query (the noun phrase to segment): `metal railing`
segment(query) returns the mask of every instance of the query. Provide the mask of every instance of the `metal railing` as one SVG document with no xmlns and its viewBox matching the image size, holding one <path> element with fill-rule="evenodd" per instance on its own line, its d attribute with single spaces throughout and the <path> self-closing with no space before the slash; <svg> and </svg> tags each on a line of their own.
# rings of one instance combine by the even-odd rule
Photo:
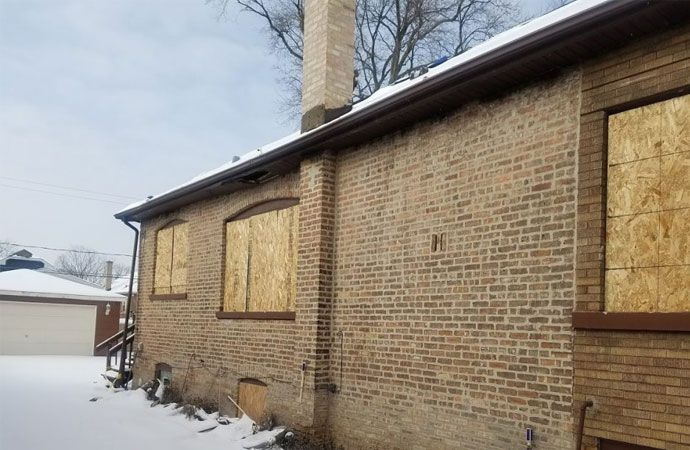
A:
<svg viewBox="0 0 690 450">
<path fill-rule="evenodd" d="M 117 354 L 122 348 L 123 343 L 122 340 L 124 333 L 124 329 L 103 341 L 96 346 L 96 352 L 104 348 L 106 349 L 106 370 L 107 370 L 113 367 L 113 356 L 115 360 L 114 364 L 117 364 Z M 133 343 L 135 335 L 134 330 L 136 324 L 132 324 L 128 327 L 126 343 L 125 341 L 127 358 L 128 362 L 132 360 Z"/>
</svg>

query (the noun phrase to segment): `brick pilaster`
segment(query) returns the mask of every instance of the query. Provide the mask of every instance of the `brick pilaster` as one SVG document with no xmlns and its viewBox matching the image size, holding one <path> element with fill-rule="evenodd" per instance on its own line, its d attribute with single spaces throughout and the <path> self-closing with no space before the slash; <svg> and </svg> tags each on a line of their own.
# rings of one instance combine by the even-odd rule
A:
<svg viewBox="0 0 690 450">
<path fill-rule="evenodd" d="M 310 399 L 310 404 L 301 407 L 313 408 L 314 425 L 324 424 L 327 417 L 327 389 L 329 381 L 329 354 L 330 320 L 333 284 L 333 266 L 335 211 L 335 157 L 333 152 L 327 151 L 303 161 L 300 170 L 300 225 L 298 265 L 297 280 L 298 278 L 296 314 L 297 336 L 296 348 L 297 368 L 303 361 L 308 363 L 304 391 L 310 391 L 306 398 Z"/>
</svg>

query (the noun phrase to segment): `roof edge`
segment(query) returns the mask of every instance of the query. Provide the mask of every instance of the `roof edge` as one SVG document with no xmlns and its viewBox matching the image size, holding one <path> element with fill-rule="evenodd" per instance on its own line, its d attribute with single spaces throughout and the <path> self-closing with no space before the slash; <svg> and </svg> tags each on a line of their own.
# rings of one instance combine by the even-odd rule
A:
<svg viewBox="0 0 690 450">
<path fill-rule="evenodd" d="M 298 151 L 309 151 L 317 148 L 319 143 L 338 136 L 374 119 L 379 119 L 389 113 L 395 111 L 396 107 L 416 102 L 451 85 L 481 75 L 483 68 L 490 67 L 503 59 L 509 54 L 516 54 L 520 57 L 524 57 L 525 53 L 537 49 L 546 41 L 569 35 L 590 25 L 593 20 L 601 21 L 623 13 L 630 9 L 645 7 L 657 2 L 651 0 L 642 2 L 638 0 L 609 0 L 592 6 L 553 23 L 544 26 L 520 38 L 498 46 L 466 62 L 453 67 L 434 76 L 423 82 L 417 83 L 390 95 L 363 108 L 354 110 L 266 153 L 233 166 L 200 180 L 163 194 L 148 201 L 122 210 L 114 215 L 117 219 L 128 221 L 141 221 L 140 215 L 150 209 L 163 206 L 167 203 L 209 187 L 233 177 L 241 176 Z"/>
<path fill-rule="evenodd" d="M 52 299 L 60 300 L 61 299 L 103 302 L 125 302 L 127 298 L 119 294 L 116 296 L 106 296 L 100 297 L 94 296 L 67 294 L 38 292 L 22 291 L 16 291 L 0 290 L 0 296 L 5 297 L 28 297 Z M 0 301 L 7 301 L 9 300 L 0 298 Z"/>
</svg>

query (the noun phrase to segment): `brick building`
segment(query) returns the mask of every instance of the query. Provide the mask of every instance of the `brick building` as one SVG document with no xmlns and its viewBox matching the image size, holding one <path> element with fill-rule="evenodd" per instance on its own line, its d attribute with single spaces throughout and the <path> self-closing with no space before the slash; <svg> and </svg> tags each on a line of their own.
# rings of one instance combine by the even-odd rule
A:
<svg viewBox="0 0 690 450">
<path fill-rule="evenodd" d="M 231 394 L 256 419 L 267 411 L 282 422 L 348 449 L 491 449 L 524 448 L 526 428 L 534 430 L 534 449 L 574 449 L 583 403 L 592 400 L 584 425 L 584 447 L 591 449 L 690 448 L 690 167 L 690 7 L 686 2 L 581 0 L 500 35 L 417 78 L 389 87 L 351 107 L 355 0 L 307 1 L 302 130 L 145 202 L 129 206 L 115 217 L 141 223 L 141 250 L 136 332 L 135 383 L 150 379 L 162 367 L 172 371 L 172 386 L 185 386 L 184 396 L 218 399 L 218 392 Z M 220 402 L 224 413 L 235 411 L 223 393 Z"/>
</svg>

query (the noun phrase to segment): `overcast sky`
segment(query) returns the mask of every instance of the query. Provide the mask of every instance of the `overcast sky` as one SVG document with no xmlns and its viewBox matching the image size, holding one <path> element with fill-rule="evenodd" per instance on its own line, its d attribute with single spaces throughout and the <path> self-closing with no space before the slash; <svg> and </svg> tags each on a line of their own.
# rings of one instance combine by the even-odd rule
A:
<svg viewBox="0 0 690 450">
<path fill-rule="evenodd" d="M 54 247 L 87 246 L 102 252 L 131 253 L 132 232 L 111 215 L 129 202 L 160 192 L 292 131 L 278 111 L 280 94 L 273 56 L 267 51 L 266 37 L 262 32 L 260 20 L 232 9 L 226 18 L 218 20 L 218 11 L 203 0 L 0 0 L 0 239 L 30 245 Z M 528 14 L 538 11 L 550 0 L 526 0 L 521 2 Z M 109 197 L 93 193 L 59 189 L 57 185 L 127 197 Z M 38 255 L 53 262 L 58 253 L 32 249 Z M 60 196 L 42 191 L 107 200 L 112 203 Z"/>
</svg>

